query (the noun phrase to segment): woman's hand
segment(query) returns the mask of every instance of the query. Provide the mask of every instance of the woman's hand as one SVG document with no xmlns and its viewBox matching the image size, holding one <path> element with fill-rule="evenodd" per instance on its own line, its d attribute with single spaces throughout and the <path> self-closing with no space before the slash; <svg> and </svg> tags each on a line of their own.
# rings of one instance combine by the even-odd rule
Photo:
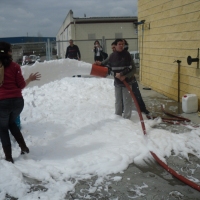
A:
<svg viewBox="0 0 200 200">
<path fill-rule="evenodd" d="M 31 73 L 29 76 L 29 78 L 25 81 L 26 83 L 26 87 L 31 81 L 40 80 L 41 76 L 42 75 L 38 72 L 34 73 L 35 74 Z"/>
<path fill-rule="evenodd" d="M 40 80 L 41 76 L 42 75 L 38 73 L 40 72 L 37 72 L 33 74 L 32 72 L 29 76 L 30 81 Z"/>
</svg>

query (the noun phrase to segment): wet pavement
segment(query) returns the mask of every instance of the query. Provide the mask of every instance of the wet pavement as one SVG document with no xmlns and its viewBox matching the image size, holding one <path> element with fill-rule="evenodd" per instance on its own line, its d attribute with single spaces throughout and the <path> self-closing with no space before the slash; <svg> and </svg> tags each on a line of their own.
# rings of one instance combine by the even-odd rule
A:
<svg viewBox="0 0 200 200">
<path fill-rule="evenodd" d="M 141 167 L 134 164 L 130 164 L 127 170 L 123 171 L 125 172 L 111 175 L 106 179 L 101 184 L 97 186 L 95 185 L 96 177 L 92 179 L 88 180 L 83 180 L 79 182 L 76 186 L 76 191 L 66 196 L 66 199 L 82 199 L 105 200 L 126 200 L 130 199 L 155 200 L 168 200 L 166 199 L 175 200 L 196 200 L 200 199 L 199 192 L 186 185 L 173 177 L 168 173 L 161 167 L 157 163 L 151 162 L 153 163 L 147 163 L 147 167 Z M 185 165 L 185 161 L 181 160 L 181 159 L 177 161 L 177 158 L 170 158 L 167 163 L 172 165 L 175 161 L 177 167 L 181 167 Z M 122 177 L 120 181 L 113 181 L 114 177 L 118 177 Z M 200 175 L 200 169 L 198 173 Z"/>
<path fill-rule="evenodd" d="M 154 161 L 148 161 L 145 166 L 138 166 L 134 163 L 130 164 L 124 172 L 116 174 L 111 174 L 104 179 L 101 184 L 97 185 L 96 184 L 97 177 L 87 180 L 81 180 L 76 186 L 74 191 L 66 195 L 66 199 L 75 199 L 110 200 L 126 200 L 130 199 L 145 200 L 200 200 L 200 192 L 190 187 L 174 177 Z M 161 105 L 165 105 L 165 110 L 176 115 L 181 116 L 192 120 L 186 124 L 193 126 L 197 126 L 200 125 L 200 118 L 197 113 L 188 114 L 182 113 L 182 104 L 168 98 L 167 97 L 152 90 L 143 90 L 143 86 L 139 83 L 140 90 L 147 108 L 151 113 L 152 116 L 168 117 L 161 111 Z M 189 161 L 180 156 L 175 156 L 172 151 L 172 155 L 166 159 L 168 166 L 176 171 L 181 172 L 181 175 L 187 177 L 196 177 L 200 180 L 200 160 L 195 156 L 189 154 Z M 166 123 L 162 123 L 155 126 L 155 128 L 168 130 L 173 133 L 183 133 L 191 130 L 185 126 L 177 125 Z"/>
<path fill-rule="evenodd" d="M 153 160 L 149 160 L 146 164 L 146 166 L 138 166 L 133 163 L 129 165 L 127 169 L 123 172 L 106 176 L 98 185 L 96 182 L 98 177 L 95 176 L 90 179 L 80 180 L 75 187 L 75 191 L 68 192 L 64 199 L 69 200 L 75 199 L 78 200 L 86 199 L 97 200 L 127 200 L 131 199 L 144 200 L 200 200 L 200 192 L 186 185 L 174 177 Z M 165 110 L 169 112 L 183 116 L 191 120 L 188 124 L 193 126 L 200 125 L 200 118 L 197 113 L 187 114 L 182 113 L 182 109 L 181 104 L 162 95 L 152 90 L 143 90 L 143 86 L 139 84 L 140 90 L 147 108 L 151 113 L 152 116 L 157 116 L 166 117 L 161 110 L 161 104 L 165 105 Z M 181 175 L 189 177 L 196 177 L 200 180 L 200 160 L 195 156 L 189 154 L 189 161 L 179 156 L 175 156 L 172 151 L 172 155 L 168 158 L 166 158 L 168 166 L 181 173 Z M 181 126 L 165 123 L 161 123 L 154 128 L 164 129 L 174 133 L 182 133 L 190 131 L 186 126 Z M 32 180 L 25 180 L 33 185 L 32 190 L 33 191 L 41 190 L 45 192 L 46 188 L 41 188 L 40 183 L 33 183 Z M 6 200 L 16 200 L 13 197 L 7 196 Z"/>
</svg>

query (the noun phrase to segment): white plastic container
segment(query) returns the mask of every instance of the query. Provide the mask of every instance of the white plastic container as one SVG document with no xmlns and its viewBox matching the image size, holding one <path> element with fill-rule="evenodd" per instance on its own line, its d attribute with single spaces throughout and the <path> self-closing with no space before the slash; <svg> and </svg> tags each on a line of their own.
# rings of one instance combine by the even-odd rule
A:
<svg viewBox="0 0 200 200">
<path fill-rule="evenodd" d="M 197 112 L 198 110 L 198 98 L 196 94 L 185 94 L 182 98 L 182 109 L 184 113 L 190 113 Z"/>
</svg>

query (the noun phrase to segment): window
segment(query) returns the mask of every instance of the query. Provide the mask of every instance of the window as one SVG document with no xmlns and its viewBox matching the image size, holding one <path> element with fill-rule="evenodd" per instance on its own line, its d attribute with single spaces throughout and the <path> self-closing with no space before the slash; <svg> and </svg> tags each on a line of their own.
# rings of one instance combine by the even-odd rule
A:
<svg viewBox="0 0 200 200">
<path fill-rule="evenodd" d="M 131 54 L 132 59 L 134 59 L 134 54 Z"/>
<path fill-rule="evenodd" d="M 122 33 L 115 33 L 115 37 L 116 39 L 123 38 L 123 37 Z"/>
<path fill-rule="evenodd" d="M 88 34 L 88 39 L 96 39 L 96 34 L 94 33 L 90 33 L 92 34 Z"/>
<path fill-rule="evenodd" d="M 135 55 L 135 59 L 139 59 L 139 53 L 136 53 Z"/>
</svg>

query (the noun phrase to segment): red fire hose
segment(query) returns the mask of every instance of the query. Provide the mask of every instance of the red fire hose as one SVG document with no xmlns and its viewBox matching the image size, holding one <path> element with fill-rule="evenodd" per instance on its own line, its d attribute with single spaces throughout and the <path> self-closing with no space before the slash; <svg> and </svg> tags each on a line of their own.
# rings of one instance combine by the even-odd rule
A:
<svg viewBox="0 0 200 200">
<path fill-rule="evenodd" d="M 199 191 L 200 191 L 200 186 L 197 184 L 193 182 L 179 174 L 159 159 L 157 155 L 151 151 L 150 152 L 151 154 L 158 163 L 167 171 L 177 178 L 181 181 L 193 188 Z M 126 87 L 130 93 L 133 99 L 137 109 L 140 119 L 141 124 L 143 131 L 144 135 L 146 134 L 146 130 L 143 118 L 137 101 L 134 94 L 133 93 L 130 87 L 126 81 L 124 80 L 123 82 Z"/>
<path fill-rule="evenodd" d="M 161 105 L 161 109 L 165 115 L 171 116 L 172 118 L 161 117 L 162 121 L 164 122 L 173 124 L 178 125 L 182 124 L 183 125 L 187 125 L 186 121 L 187 122 L 188 122 L 192 121 L 186 118 L 175 115 L 164 110 L 163 105 Z M 154 119 L 158 117 L 152 116 L 147 115 L 146 117 L 149 119 Z M 192 125 L 194 127 L 198 127 L 200 126 L 194 125 L 196 126 Z"/>
</svg>

